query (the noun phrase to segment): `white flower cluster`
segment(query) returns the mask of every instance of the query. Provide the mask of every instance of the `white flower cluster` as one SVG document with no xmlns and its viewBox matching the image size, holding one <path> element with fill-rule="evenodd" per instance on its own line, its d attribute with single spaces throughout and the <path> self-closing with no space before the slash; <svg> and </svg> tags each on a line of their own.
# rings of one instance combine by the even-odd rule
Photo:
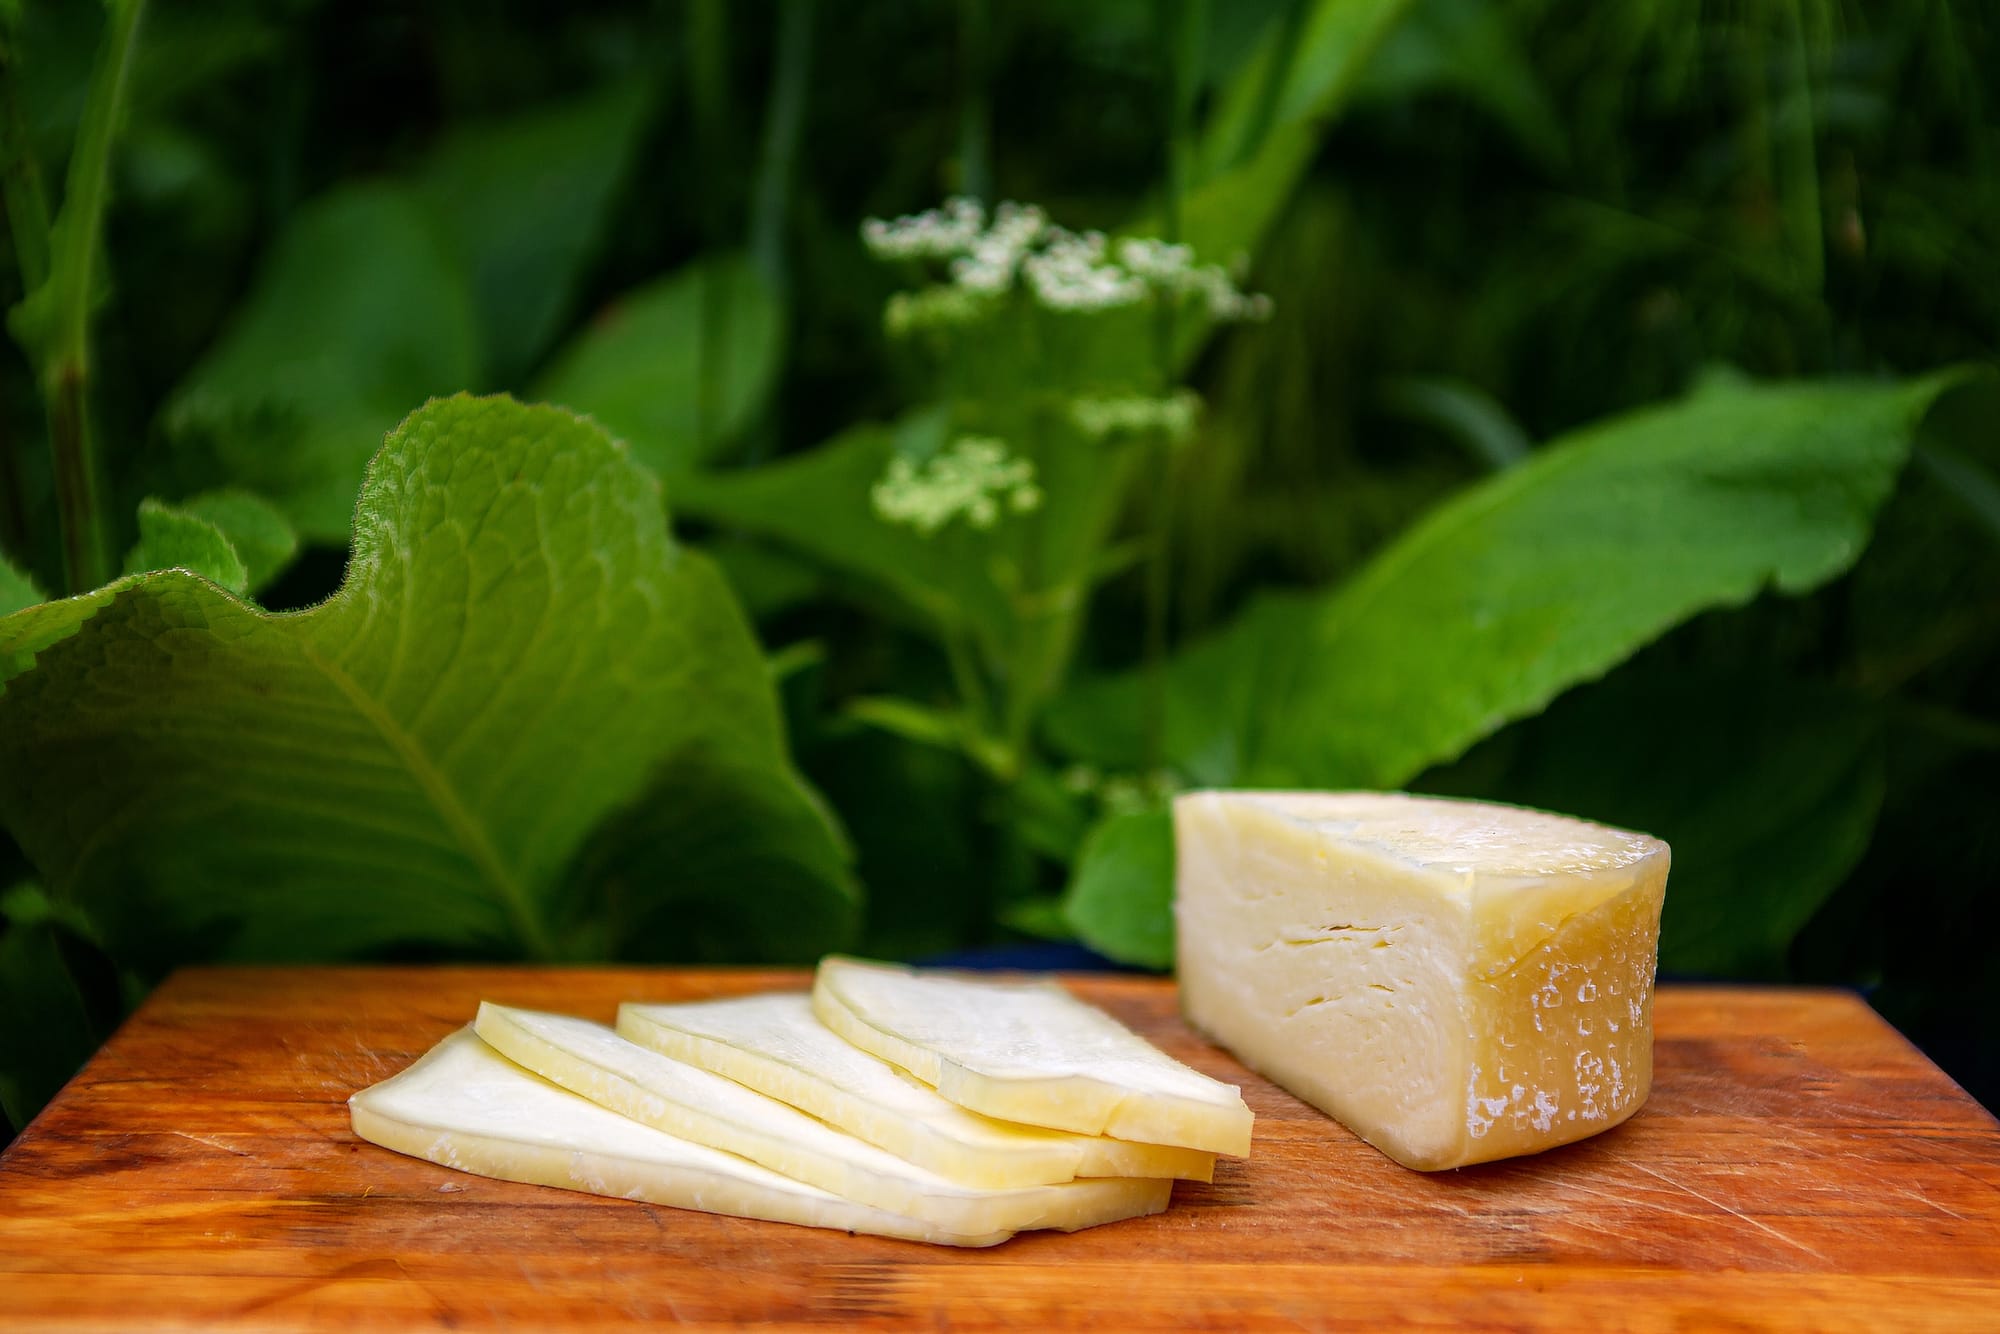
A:
<svg viewBox="0 0 2000 1334">
<path fill-rule="evenodd" d="M 872 254 L 883 259 L 946 259 L 965 252 L 982 233 L 985 224 L 984 209 L 974 200 L 953 197 L 941 207 L 890 221 L 870 219 L 863 223 L 863 239 Z"/>
<path fill-rule="evenodd" d="M 961 515 L 974 529 L 991 529 L 1004 512 L 1028 513 L 1039 507 L 1042 497 L 1031 460 L 1011 457 L 1004 442 L 992 437 L 963 436 L 954 441 L 949 448 L 920 465 L 901 455 L 892 458 L 884 475 L 871 490 L 871 501 L 876 514 L 887 522 L 907 525 L 928 538 Z"/>
<path fill-rule="evenodd" d="M 892 299 L 886 318 L 892 333 L 976 320 L 987 302 L 1023 286 L 1039 305 L 1054 311 L 1087 313 L 1136 305 L 1153 295 L 1200 302 L 1217 321 L 1268 319 L 1272 303 L 1266 295 L 1243 293 L 1221 265 L 1198 265 L 1190 247 L 1146 238 L 1125 238 L 1114 244 L 1100 231 L 1073 232 L 1052 224 L 1039 206 L 1003 202 L 989 220 L 981 204 L 955 197 L 940 207 L 890 221 L 871 219 L 863 223 L 862 236 L 871 253 L 884 260 L 931 260 L 949 263 L 950 283 Z"/>
<path fill-rule="evenodd" d="M 1087 435 L 1097 439 L 1156 432 L 1177 443 L 1192 435 L 1201 404 L 1200 395 L 1184 388 L 1164 397 L 1132 396 L 1081 396 L 1071 402 L 1069 412 L 1072 421 Z"/>
</svg>

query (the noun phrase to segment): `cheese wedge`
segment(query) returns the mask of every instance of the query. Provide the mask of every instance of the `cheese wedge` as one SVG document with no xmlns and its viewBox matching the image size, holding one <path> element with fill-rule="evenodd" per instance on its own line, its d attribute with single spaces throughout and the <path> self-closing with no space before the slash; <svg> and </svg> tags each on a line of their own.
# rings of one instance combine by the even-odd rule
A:
<svg viewBox="0 0 2000 1334">
<path fill-rule="evenodd" d="M 781 1102 L 720 1076 L 641 1047 L 601 1025 L 575 1018 L 483 1003 L 475 1020 L 478 1034 L 503 1055 L 535 1073 L 627 1118 L 708 1147 L 728 1152 L 860 1204 L 904 1215 L 952 1234 L 971 1235 L 1050 1228 L 1068 1231 L 1164 1210 L 1169 1201 L 1172 1181 L 1141 1179 L 1074 1181 L 1001 1190 L 967 1187 L 900 1158 Z"/>
<path fill-rule="evenodd" d="M 1669 849 L 1648 836 L 1513 807 L 1394 794 L 1198 792 L 1176 799 L 1178 969 L 1184 1012 L 1192 1025 L 1405 1166 L 1432 1171 L 1548 1149 L 1603 1131 L 1632 1115 L 1649 1095 L 1652 1065 L 1651 1001 Z"/>
<path fill-rule="evenodd" d="M 674 1005 L 624 1003 L 618 1013 L 618 1032 L 634 1042 L 774 1097 L 906 1160 L 966 1185 L 998 1189 L 1064 1181 L 1079 1177 L 1153 1177 L 1212 1181 L 1215 1154 L 1172 1146 L 1146 1144 L 1028 1126 L 982 1116 L 943 1098 L 930 1086 L 848 1043 L 818 1021 L 804 993 L 772 993 Z"/>
<path fill-rule="evenodd" d="M 827 1027 L 849 1042 L 914 1074 L 952 1102 L 997 1119 L 1235 1156 L 1249 1154 L 1253 1116 L 1234 1087 L 1212 1079 L 1171 1058 L 1101 1011 L 1077 1000 L 1056 984 L 998 982 L 829 956 L 817 970 L 812 1000 L 815 1013 Z"/>
<path fill-rule="evenodd" d="M 686 1141 L 629 1120 L 524 1070 L 495 1052 L 468 1027 L 452 1034 L 404 1071 L 349 1098 L 355 1134 L 382 1147 L 473 1174 L 728 1215 L 960 1246 L 990 1246 L 1009 1239 L 1008 1231 L 958 1232 L 844 1199 L 736 1157 Z"/>
</svg>

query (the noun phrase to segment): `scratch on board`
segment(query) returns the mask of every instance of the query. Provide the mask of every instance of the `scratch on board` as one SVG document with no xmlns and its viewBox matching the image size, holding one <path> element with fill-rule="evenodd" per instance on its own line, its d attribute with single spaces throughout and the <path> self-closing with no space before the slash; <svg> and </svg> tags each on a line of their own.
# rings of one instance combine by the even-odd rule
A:
<svg viewBox="0 0 2000 1334">
<path fill-rule="evenodd" d="M 1830 1263 L 1829 1258 L 1822 1253 L 1788 1235 L 1782 1231 L 1727 1204 L 1692 1188 L 1632 1159 L 1617 1158 L 1623 1163 L 1736 1218 L 1807 1254 L 1824 1263 Z"/>
<path fill-rule="evenodd" d="M 1898 1193 L 1947 1215 L 1959 1221 L 1965 1221 L 1965 1216 L 1932 1199 L 1920 1191 L 1898 1188 Z"/>
<path fill-rule="evenodd" d="M 253 1157 L 251 1153 L 210 1137 L 189 1132 L 177 1130 L 170 1133 L 180 1138 L 200 1143 L 209 1147 L 240 1157 Z"/>
</svg>

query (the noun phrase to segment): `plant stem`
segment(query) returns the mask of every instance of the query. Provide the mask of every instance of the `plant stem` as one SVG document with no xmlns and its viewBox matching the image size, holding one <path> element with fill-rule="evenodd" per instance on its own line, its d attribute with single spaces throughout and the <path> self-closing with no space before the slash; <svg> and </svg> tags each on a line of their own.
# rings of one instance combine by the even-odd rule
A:
<svg viewBox="0 0 2000 1334">
<path fill-rule="evenodd" d="M 728 90 L 726 10 L 720 0 L 691 0 L 688 10 L 690 85 L 695 127 L 697 165 L 701 180 L 700 220 L 706 259 L 699 284 L 699 324 L 695 442 L 697 458 L 708 456 L 718 430 L 720 386 L 728 371 L 727 304 L 722 299 L 720 270 L 716 262 L 726 241 L 726 210 L 718 189 L 725 178 Z"/>
<path fill-rule="evenodd" d="M 781 0 L 771 90 L 765 117 L 765 133 L 752 197 L 749 249 L 754 268 L 786 316 L 779 329 L 779 338 L 788 344 L 790 335 L 791 279 L 788 244 L 792 192 L 806 109 L 812 62 L 812 39 L 816 0 Z M 748 463 L 760 462 L 775 450 L 775 421 L 767 411 L 743 440 L 742 457 Z"/>
<path fill-rule="evenodd" d="M 1158 0 L 1165 143 L 1165 185 L 1162 214 L 1165 241 L 1179 242 L 1192 142 L 1193 61 L 1206 26 L 1206 5 L 1199 0 Z M 1152 534 L 1144 585 L 1144 653 L 1145 671 L 1144 760 L 1149 773 L 1161 764 L 1165 748 L 1166 694 L 1165 667 L 1169 635 L 1169 607 L 1171 595 L 1171 527 L 1176 456 L 1174 442 L 1162 431 L 1158 446 L 1165 456 L 1155 474 L 1155 490 L 1150 518 Z M 1164 298 L 1159 305 L 1155 326 L 1158 390 L 1163 395 L 1171 392 L 1176 380 L 1176 306 Z"/>
<path fill-rule="evenodd" d="M 0 194 L 4 197 L 13 251 L 24 297 L 42 285 L 48 274 L 50 219 L 41 173 L 21 116 L 15 78 L 19 60 L 12 33 L 0 21 Z M 13 433 L 0 426 L 0 548 L 10 550 L 25 559 L 31 547 L 20 462 Z"/>
<path fill-rule="evenodd" d="M 15 78 L 18 58 L 12 34 L 0 23 L 0 178 L 23 295 L 30 293 L 46 280 L 49 266 L 50 220 L 41 173 L 21 116 Z"/>
<path fill-rule="evenodd" d="M 106 578 L 106 533 L 97 493 L 89 405 L 89 324 L 109 192 L 110 156 L 129 78 L 136 33 L 145 0 L 122 0 L 112 8 L 71 157 L 59 226 L 52 231 L 42 363 L 39 367 L 54 462 L 57 507 L 62 526 L 65 579 L 71 594 L 98 587 Z"/>
<path fill-rule="evenodd" d="M 959 51 L 960 93 L 958 147 L 958 194 L 982 201 L 990 200 L 992 192 L 990 90 L 990 49 L 991 18 L 988 0 L 960 0 Z"/>
<path fill-rule="evenodd" d="M 757 267 L 782 303 L 789 297 L 785 242 L 792 184 L 802 132 L 810 74 L 815 0 L 781 0 L 771 94 L 766 112 L 765 135 L 751 213 L 750 250 Z"/>
</svg>

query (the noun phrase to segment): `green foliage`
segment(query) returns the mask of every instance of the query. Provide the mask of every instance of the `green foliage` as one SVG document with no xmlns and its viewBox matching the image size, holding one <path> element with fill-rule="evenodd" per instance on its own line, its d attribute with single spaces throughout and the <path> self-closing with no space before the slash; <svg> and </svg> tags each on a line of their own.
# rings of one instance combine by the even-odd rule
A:
<svg viewBox="0 0 2000 1334">
<path fill-rule="evenodd" d="M 776 373 L 783 316 L 771 291 L 745 257 L 733 255 L 704 261 L 622 295 L 565 348 L 536 387 L 535 396 L 588 414 L 632 447 L 636 457 L 655 472 L 674 480 L 700 464 L 712 462 L 748 428 L 769 397 Z"/>
<path fill-rule="evenodd" d="M 23 1126 L 75 1071 L 78 1051 L 88 1051 L 101 1036 L 62 952 L 68 930 L 41 889 L 22 883 L 0 894 L 0 986 L 0 1015 L 32 1017 L 26 1022 L 0 1024 L 0 1114 L 16 1126 Z"/>
<path fill-rule="evenodd" d="M 1173 895 L 1174 848 L 1171 816 L 1163 809 L 1114 813 L 1096 825 L 1082 846 L 1064 907 L 1067 923 L 1082 938 L 1119 962 L 1157 969 L 1171 968 L 1174 962 Z"/>
<path fill-rule="evenodd" d="M 595 945 L 675 958 L 702 943 L 678 934 L 670 902 L 733 895 L 736 945 L 804 955 L 842 940 L 852 901 L 833 827 L 789 770 L 777 713 L 751 637 L 711 565 L 668 539 L 655 484 L 593 427 L 557 410 L 459 397 L 421 410 L 396 430 L 368 472 L 348 579 L 336 597 L 308 612 L 274 617 L 178 571 L 133 577 L 78 602 L 28 610 L 0 623 L 0 647 L 15 663 L 0 703 L 0 816 L 59 893 L 91 915 L 119 959 L 156 964 L 179 957 L 317 957 L 420 945 L 553 956 L 573 952 L 580 921 L 563 879 L 583 842 L 613 816 L 638 830 L 581 883 L 593 895 L 615 874 L 624 929 Z M 787 873 L 776 901 L 741 893 L 748 871 L 768 883 Z M 742 835 L 715 845 L 717 826 Z"/>
<path fill-rule="evenodd" d="M 275 242 L 231 328 L 176 391 L 165 407 L 166 429 L 185 456 L 184 475 L 206 479 L 220 476 L 270 498 L 304 537 L 321 542 L 345 542 L 363 467 L 383 437 L 416 403 L 469 387 L 480 377 L 480 347 L 475 305 L 466 279 L 449 261 L 416 194 L 400 186 L 341 186 L 298 211 Z"/>
<path fill-rule="evenodd" d="M 195 494 L 173 506 L 175 510 L 213 525 L 231 546 L 246 570 L 247 590 L 253 593 L 269 584 L 286 569 L 299 551 L 299 536 L 277 509 L 256 494 L 236 488 Z"/>
<path fill-rule="evenodd" d="M 140 504 L 138 516 L 140 539 L 125 561 L 126 574 L 177 569 L 200 575 L 229 592 L 243 594 L 249 583 L 248 571 L 229 539 L 216 524 L 201 516 L 168 505 L 150 497 Z"/>
<path fill-rule="evenodd" d="M 1330 594 L 1271 598 L 1167 667 L 1166 758 L 1199 786 L 1397 788 L 1511 721 L 1540 711 L 1563 689 L 1596 678 L 1674 625 L 1707 608 L 1741 605 L 1766 588 L 1796 595 L 1843 571 L 1857 558 L 1928 406 L 1956 377 L 1940 376 L 1909 385 L 1815 384 L 1767 388 L 1717 381 L 1678 405 L 1645 411 L 1545 446 L 1532 460 L 1457 495 Z M 1051 719 L 1059 745 L 1100 765 L 1131 768 L 1142 762 L 1144 682 L 1128 678 L 1079 688 Z M 1859 851 L 1836 841 L 1828 847 L 1831 875 L 1812 876 L 1802 903 L 1768 895 L 1726 929 L 1742 953 L 1731 954 L 1713 941 L 1689 947 L 1689 959 L 1738 965 L 1788 938 Z M 1139 911 L 1078 917 L 1082 886 L 1072 886 L 1072 917 L 1097 929 L 1085 938 L 1121 958 L 1152 948 L 1160 926 Z M 1160 910 L 1166 899 L 1157 887 L 1126 890 Z M 1694 939 L 1716 927 L 1712 906 Z M 1828 814 L 1854 816 L 1856 797 Z"/>
<path fill-rule="evenodd" d="M 4 557 L 0 557 L 0 617 L 39 602 L 44 596 L 31 579 L 8 563 Z"/>
<path fill-rule="evenodd" d="M 628 168 L 650 100 L 642 86 L 628 81 L 579 100 L 458 127 L 439 144 L 416 178 L 416 189 L 443 232 L 446 247 L 469 279 L 485 374 L 499 383 L 516 383 L 557 331 L 607 216 L 612 196 Z"/>
<path fill-rule="evenodd" d="M 0 299 L 28 356 L 0 359 L 0 803 L 29 846 L 0 841 L 0 886 L 26 880 L 0 930 L 0 1106 L 17 1123 L 161 967 L 216 954 L 784 958 L 841 938 L 904 957 L 1076 933 L 1134 964 L 1171 959 L 1164 795 L 1185 782 L 1390 784 L 1535 803 L 1652 830 L 1676 849 L 1662 957 L 1670 970 L 1853 983 L 1999 1090 L 1982 1027 L 2000 992 L 1972 907 L 1999 854 L 1980 821 L 2000 793 L 2000 468 L 1993 396 L 1938 393 L 1937 367 L 1990 361 L 2000 342 L 2000 158 L 1991 134 L 1996 31 L 1964 5 L 1612 6 L 1581 0 L 1253 0 L 1227 5 L 847 5 L 836 23 L 715 4 L 688 15 L 637 0 L 512 13 L 444 0 L 423 21 L 337 23 L 295 7 L 29 3 L 0 7 L 0 152 L 10 243 L 0 249 Z M 970 184 L 986 199 L 1037 200 L 1073 231 L 1177 239 L 1274 303 L 1268 323 L 1219 329 L 1183 288 L 1088 312 L 964 284 L 950 252 L 882 262 L 856 230 Z M 462 461 L 545 447 L 582 481 L 570 497 L 467 461 L 383 528 L 389 493 L 373 488 L 341 583 L 367 460 L 413 408 L 463 390 L 505 390 L 586 413 L 628 452 L 559 413 L 453 404 L 540 424 L 504 445 L 464 422 Z M 775 651 L 758 656 L 713 566 L 668 540 L 647 469 Z M 951 467 L 971 460 L 1010 485 L 984 527 Z M 361 697 L 343 695 L 307 654 L 354 666 Z M 420 461 L 400 434 L 376 474 Z M 132 575 L 78 577 L 123 550 Z M 393 606 L 410 636 L 378 655 Z"/>
<path fill-rule="evenodd" d="M 1224 632 L 1190 650 L 1168 673 L 1174 701 L 1166 753 L 1192 781 L 1205 785 L 1396 787 L 1509 721 L 1537 711 L 1565 687 L 1597 677 L 1671 626 L 1708 607 L 1740 605 L 1767 588 L 1795 595 L 1846 569 L 1864 547 L 1873 515 L 1897 478 L 1918 423 L 1950 378 L 1937 377 L 1911 384 L 1710 385 L 1677 405 L 1647 410 L 1547 445 L 1527 462 L 1455 496 L 1331 594 L 1267 598 Z M 1101 764 L 1129 767 L 1139 761 L 1137 680 L 1080 688 L 1053 724 L 1066 749 Z"/>
</svg>

